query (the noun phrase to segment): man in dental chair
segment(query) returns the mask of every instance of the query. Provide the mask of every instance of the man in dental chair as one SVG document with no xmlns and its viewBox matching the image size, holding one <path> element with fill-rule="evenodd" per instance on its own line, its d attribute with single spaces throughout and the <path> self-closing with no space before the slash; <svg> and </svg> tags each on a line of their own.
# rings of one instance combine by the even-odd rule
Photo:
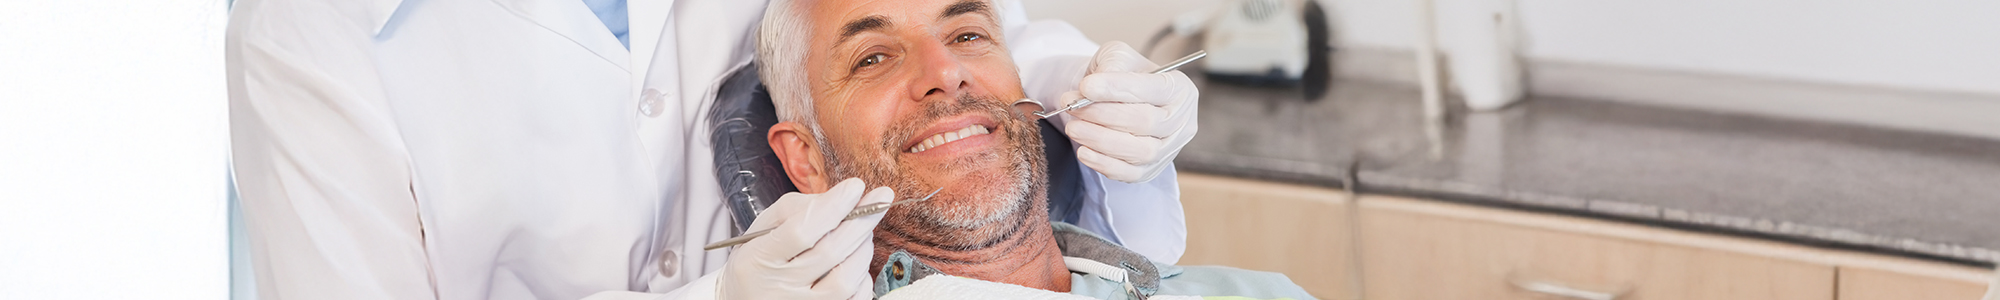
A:
<svg viewBox="0 0 2000 300">
<path fill-rule="evenodd" d="M 759 75 L 770 91 L 780 120 L 766 136 L 789 178 L 801 193 L 861 193 L 860 182 L 882 185 L 906 200 L 939 191 L 932 200 L 898 205 L 886 213 L 874 229 L 873 255 L 865 270 L 836 270 L 840 272 L 866 272 L 879 296 L 915 293 L 923 287 L 956 283 L 997 289 L 983 296 L 1067 293 L 1101 299 L 1141 299 L 1156 295 L 1228 296 L 1307 299 L 1313 298 L 1281 274 L 1217 267 L 1182 267 L 1151 262 L 1143 256 L 1077 228 L 1048 218 L 1046 163 L 1038 124 L 1010 105 L 1024 96 L 1018 72 L 1010 57 L 992 4 L 985 0 L 783 0 L 771 2 L 758 43 Z M 775 228 L 762 219 L 751 228 Z M 1152 64 L 1136 56 L 1130 63 Z M 863 199 L 880 203 L 890 199 Z"/>
</svg>

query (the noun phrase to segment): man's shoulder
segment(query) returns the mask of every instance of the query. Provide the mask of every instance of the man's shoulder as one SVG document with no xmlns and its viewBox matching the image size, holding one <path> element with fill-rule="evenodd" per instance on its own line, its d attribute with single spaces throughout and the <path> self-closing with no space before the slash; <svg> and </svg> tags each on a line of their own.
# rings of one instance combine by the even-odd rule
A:
<svg viewBox="0 0 2000 300">
<path fill-rule="evenodd" d="M 1231 296 L 1237 296 L 1261 299 L 1277 299 L 1281 298 L 1302 299 L 1315 299 L 1285 275 L 1279 273 L 1249 270 L 1220 266 L 1176 266 L 1160 264 L 1163 275 L 1157 295 Z"/>
<path fill-rule="evenodd" d="M 1257 299 L 1288 299 L 1307 300 L 1315 298 L 1282 274 L 1278 273 L 1248 270 L 1221 266 L 1181 266 L 1153 263 L 1161 275 L 1149 292 L 1153 296 L 1239 297 Z M 1127 284 L 1117 279 L 1103 277 L 1096 274 L 1073 273 L 1071 293 L 1098 299 L 1131 299 Z"/>
<path fill-rule="evenodd" d="M 1179 266 L 1152 261 L 1115 243 L 1069 224 L 1052 221 L 1058 245 L 1066 258 L 1066 264 L 1073 272 L 1072 293 L 1104 299 L 1114 299 L 1134 292 L 1152 295 L 1235 296 L 1263 299 L 1315 299 L 1283 274 L 1217 266 Z"/>
</svg>

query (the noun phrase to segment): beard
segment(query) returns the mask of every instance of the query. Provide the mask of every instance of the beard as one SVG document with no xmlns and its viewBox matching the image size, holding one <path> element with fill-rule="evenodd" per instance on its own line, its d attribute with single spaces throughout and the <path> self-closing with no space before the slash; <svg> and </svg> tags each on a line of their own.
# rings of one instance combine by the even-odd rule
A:
<svg viewBox="0 0 2000 300">
<path fill-rule="evenodd" d="M 1006 239 L 1029 219 L 1046 220 L 1046 164 L 1039 128 L 1034 122 L 1017 116 L 1014 110 L 996 99 L 965 95 L 950 101 L 933 101 L 907 122 L 894 124 L 883 135 L 880 145 L 856 145 L 852 151 L 821 151 L 834 181 L 855 176 L 869 183 L 891 187 L 901 199 L 917 199 L 941 187 L 946 188 L 929 201 L 899 205 L 886 214 L 877 233 L 896 235 L 927 246 L 956 251 L 986 248 Z M 900 160 L 901 146 L 914 139 L 927 138 L 912 136 L 925 127 L 940 119 L 967 113 L 987 114 L 998 123 L 993 133 L 999 140 L 996 149 L 955 158 L 940 165 L 911 165 Z M 964 170 L 966 175 L 957 182 L 928 182 L 915 176 L 918 170 Z"/>
</svg>

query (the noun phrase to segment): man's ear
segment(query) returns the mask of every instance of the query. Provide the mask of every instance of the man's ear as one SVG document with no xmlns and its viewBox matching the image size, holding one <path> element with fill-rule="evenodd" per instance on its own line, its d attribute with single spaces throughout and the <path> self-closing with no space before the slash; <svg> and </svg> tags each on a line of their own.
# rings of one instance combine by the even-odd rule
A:
<svg viewBox="0 0 2000 300">
<path fill-rule="evenodd" d="M 822 193 L 830 189 L 828 174 L 823 167 L 824 162 L 819 147 L 826 147 L 831 145 L 818 145 L 812 137 L 809 127 L 796 122 L 782 122 L 771 126 L 767 138 L 772 150 L 782 162 L 782 166 L 791 181 L 801 193 L 810 194 Z"/>
</svg>

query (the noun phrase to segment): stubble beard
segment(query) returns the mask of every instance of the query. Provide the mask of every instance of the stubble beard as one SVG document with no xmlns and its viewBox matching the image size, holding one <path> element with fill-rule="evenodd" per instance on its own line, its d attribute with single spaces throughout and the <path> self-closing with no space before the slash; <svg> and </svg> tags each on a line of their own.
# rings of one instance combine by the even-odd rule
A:
<svg viewBox="0 0 2000 300">
<path fill-rule="evenodd" d="M 833 181 L 856 176 L 868 183 L 891 187 L 902 200 L 920 198 L 941 187 L 910 176 L 920 166 L 912 166 L 899 160 L 902 145 L 914 138 L 913 134 L 938 119 L 970 112 L 988 113 L 1002 128 L 995 133 L 1002 134 L 998 149 L 957 158 L 938 166 L 923 166 L 940 170 L 1003 169 L 968 173 L 971 177 L 952 184 L 930 201 L 898 206 L 886 215 L 877 232 L 905 237 L 911 242 L 948 251 L 961 251 L 988 248 L 1007 239 L 1029 220 L 1046 219 L 1046 176 L 1046 159 L 1041 151 L 1043 146 L 1037 127 L 1032 121 L 1016 117 L 1012 111 L 994 99 L 962 96 L 952 101 L 935 102 L 910 121 L 895 125 L 884 134 L 883 143 L 865 151 L 823 152 Z"/>
</svg>

